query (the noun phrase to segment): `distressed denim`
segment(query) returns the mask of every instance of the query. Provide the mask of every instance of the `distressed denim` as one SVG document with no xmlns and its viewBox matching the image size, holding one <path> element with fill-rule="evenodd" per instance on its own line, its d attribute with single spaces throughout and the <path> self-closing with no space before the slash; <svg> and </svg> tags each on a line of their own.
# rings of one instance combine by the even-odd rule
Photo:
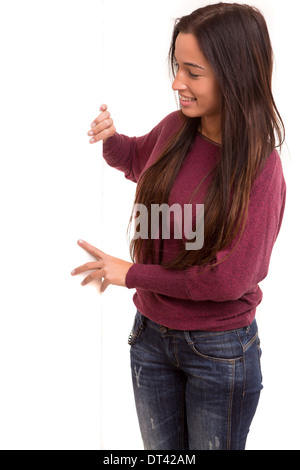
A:
<svg viewBox="0 0 300 470">
<path fill-rule="evenodd" d="M 260 361 L 261 351 L 256 320 L 248 327 L 222 332 L 182 331 L 169 329 L 153 322 L 137 311 L 132 331 L 129 337 L 132 377 L 135 400 L 140 428 L 145 450 L 244 450 L 249 429 L 257 407 L 262 386 L 262 379 Z"/>
</svg>

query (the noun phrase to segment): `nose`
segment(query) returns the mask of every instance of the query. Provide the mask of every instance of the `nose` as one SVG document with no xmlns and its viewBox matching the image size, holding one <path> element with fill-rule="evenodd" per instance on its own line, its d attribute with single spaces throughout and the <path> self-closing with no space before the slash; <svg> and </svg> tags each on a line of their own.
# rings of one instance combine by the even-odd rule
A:
<svg viewBox="0 0 300 470">
<path fill-rule="evenodd" d="M 177 75 L 176 75 L 172 85 L 172 89 L 175 91 L 182 91 L 187 89 L 187 87 L 182 79 L 180 74 L 178 72 Z"/>
</svg>

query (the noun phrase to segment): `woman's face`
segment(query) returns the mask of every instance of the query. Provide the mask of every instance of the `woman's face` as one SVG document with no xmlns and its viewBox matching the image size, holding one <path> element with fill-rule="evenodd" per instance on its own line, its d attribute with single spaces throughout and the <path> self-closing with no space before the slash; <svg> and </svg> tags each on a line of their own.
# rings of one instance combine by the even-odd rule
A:
<svg viewBox="0 0 300 470">
<path fill-rule="evenodd" d="M 187 34 L 179 33 L 175 45 L 175 60 L 177 64 L 177 73 L 172 86 L 173 90 L 178 92 L 182 112 L 189 117 L 220 117 L 221 111 L 221 104 L 219 88 L 215 77 L 211 67 L 198 45 L 196 38 L 193 34 Z"/>
</svg>

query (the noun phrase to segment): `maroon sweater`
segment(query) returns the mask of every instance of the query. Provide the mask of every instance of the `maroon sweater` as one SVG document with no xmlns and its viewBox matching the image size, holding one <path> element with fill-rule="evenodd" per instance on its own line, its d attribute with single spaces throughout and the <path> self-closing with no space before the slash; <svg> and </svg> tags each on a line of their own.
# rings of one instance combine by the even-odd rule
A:
<svg viewBox="0 0 300 470">
<path fill-rule="evenodd" d="M 286 187 L 280 157 L 274 149 L 252 187 L 247 223 L 241 238 L 237 245 L 237 240 L 217 255 L 217 262 L 225 258 L 223 262 L 211 269 L 194 266 L 181 271 L 164 268 L 160 265 L 135 263 L 129 270 L 126 277 L 126 287 L 136 289 L 133 298 L 136 307 L 141 313 L 155 322 L 170 328 L 181 330 L 225 331 L 247 326 L 253 321 L 257 307 L 262 299 L 262 291 L 258 285 L 267 275 L 273 246 L 278 235 L 282 220 L 285 203 Z M 180 112 L 176 111 L 165 118 L 146 136 L 130 138 L 117 133 L 105 142 L 103 154 L 106 161 L 110 166 L 124 172 L 127 179 L 137 182 L 142 172 L 156 161 L 167 141 L 181 126 Z M 169 206 L 175 203 L 188 204 L 193 193 L 198 184 L 214 167 L 220 155 L 220 146 L 206 139 L 199 132 L 193 148 L 187 156 L 176 179 L 169 198 Z M 179 247 L 178 240 L 164 240 L 164 261 L 174 256 Z M 205 193 L 209 179 L 201 188 L 194 203 L 204 203 Z"/>
</svg>

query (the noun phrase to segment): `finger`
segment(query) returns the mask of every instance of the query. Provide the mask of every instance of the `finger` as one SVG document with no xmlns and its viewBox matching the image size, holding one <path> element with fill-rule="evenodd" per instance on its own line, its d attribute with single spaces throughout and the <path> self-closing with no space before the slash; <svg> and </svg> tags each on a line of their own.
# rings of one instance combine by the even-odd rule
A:
<svg viewBox="0 0 300 470">
<path fill-rule="evenodd" d="M 104 277 L 105 274 L 103 270 L 97 270 L 95 271 L 94 271 L 85 278 L 81 283 L 82 286 L 86 285 L 91 282 L 101 278 Z"/>
<path fill-rule="evenodd" d="M 91 125 L 91 127 L 92 129 L 96 127 L 96 125 L 100 123 L 106 119 L 108 119 L 110 116 L 110 112 L 108 111 L 104 111 L 106 112 L 103 112 L 95 118 Z"/>
<path fill-rule="evenodd" d="M 97 261 L 95 262 L 89 262 L 74 269 L 71 273 L 72 275 L 76 275 L 90 270 L 99 269 L 103 267 L 103 262 L 101 261 Z"/>
<path fill-rule="evenodd" d="M 100 108 L 100 111 L 106 111 L 107 109 L 107 105 L 106 104 L 102 104 Z"/>
<path fill-rule="evenodd" d="M 79 246 L 86 250 L 89 253 L 93 256 L 97 258 L 101 258 L 106 255 L 105 254 L 105 253 L 101 251 L 92 245 L 91 245 L 85 241 L 80 239 L 78 242 Z"/>
<path fill-rule="evenodd" d="M 116 130 L 115 126 L 113 125 L 111 125 L 95 135 L 93 135 L 89 142 L 92 144 L 93 143 L 103 140 L 104 144 L 108 138 L 113 136 L 115 134 Z"/>
<path fill-rule="evenodd" d="M 110 283 L 109 282 L 107 279 L 104 279 L 101 285 L 100 289 L 100 293 L 103 293 L 106 289 Z"/>
<path fill-rule="evenodd" d="M 109 128 L 112 127 L 114 122 L 112 118 L 108 117 L 100 122 L 101 123 L 96 124 L 96 126 L 88 132 L 88 135 L 94 137 L 99 135 L 100 133 Z"/>
</svg>

